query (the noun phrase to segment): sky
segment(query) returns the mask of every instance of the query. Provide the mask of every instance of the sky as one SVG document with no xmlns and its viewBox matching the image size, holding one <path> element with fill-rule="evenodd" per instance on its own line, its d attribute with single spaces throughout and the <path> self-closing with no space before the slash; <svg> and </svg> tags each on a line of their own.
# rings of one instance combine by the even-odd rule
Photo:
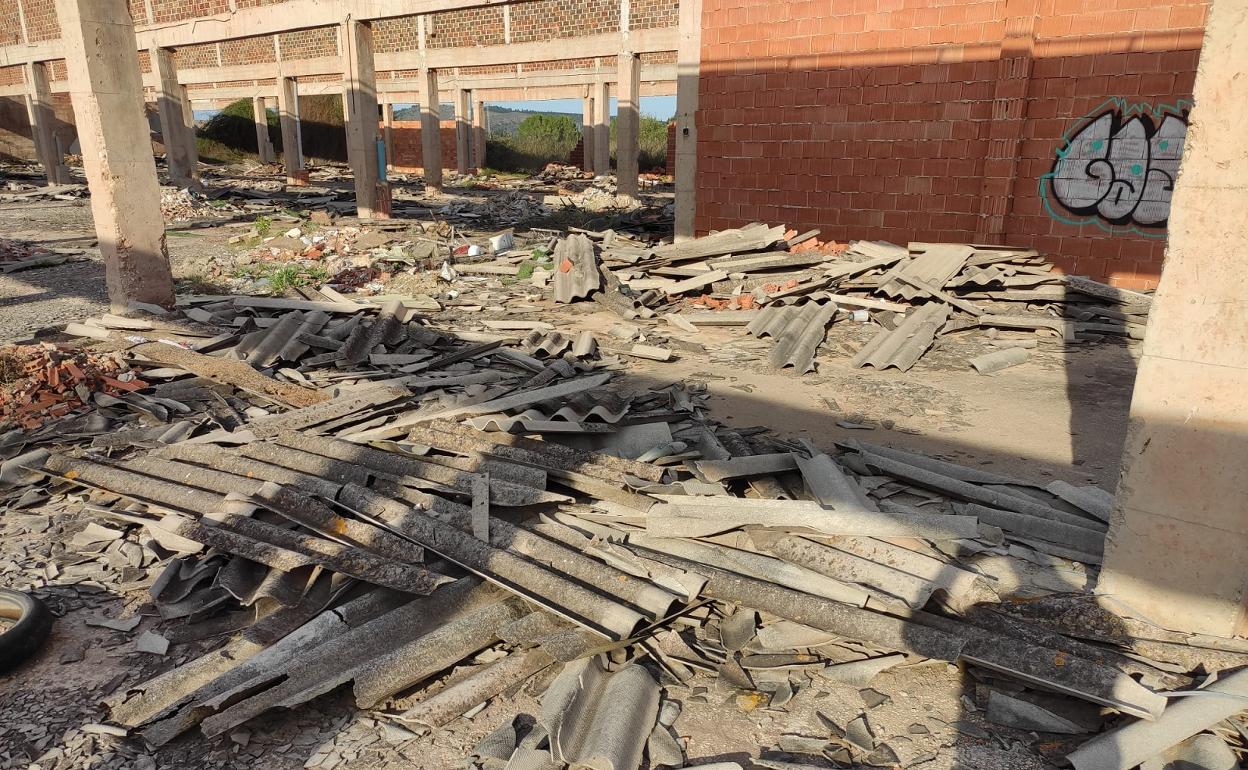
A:
<svg viewBox="0 0 1248 770">
<path fill-rule="evenodd" d="M 511 109 L 572 113 L 578 115 L 582 113 L 583 105 L 581 99 L 558 99 L 556 100 L 533 100 L 502 102 L 491 102 L 491 104 Z M 662 120 L 668 120 L 674 116 L 676 107 L 676 96 L 644 96 L 639 100 L 642 114 Z M 611 98 L 611 111 L 614 115 L 617 110 L 617 99 Z"/>
<path fill-rule="evenodd" d="M 498 102 L 493 102 L 489 104 L 512 109 L 570 113 L 578 116 L 582 114 L 582 99 L 558 99 L 556 100 L 533 100 Z M 643 96 L 640 100 L 641 114 L 662 120 L 669 120 L 675 115 L 676 96 Z M 194 110 L 194 116 L 197 121 L 209 119 L 219 111 L 215 110 Z M 610 110 L 613 115 L 617 113 L 617 100 L 612 97 Z M 397 109 L 411 105 L 396 105 Z"/>
</svg>

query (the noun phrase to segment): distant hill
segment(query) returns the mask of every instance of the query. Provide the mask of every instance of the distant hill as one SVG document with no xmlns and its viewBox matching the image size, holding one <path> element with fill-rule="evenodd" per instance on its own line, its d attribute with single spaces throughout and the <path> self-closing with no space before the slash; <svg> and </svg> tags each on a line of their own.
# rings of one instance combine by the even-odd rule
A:
<svg viewBox="0 0 1248 770">
<path fill-rule="evenodd" d="M 578 113 L 570 113 L 550 111 L 535 111 L 511 109 L 493 105 L 487 105 L 488 124 L 491 135 L 514 136 L 520 123 L 530 116 L 538 114 L 553 115 L 566 115 L 574 121 L 579 129 L 582 125 L 582 115 Z M 420 119 L 420 110 L 416 106 L 395 111 L 395 120 L 403 120 L 407 121 Z M 442 120 L 451 120 L 455 117 L 453 105 L 443 104 L 441 111 Z"/>
</svg>

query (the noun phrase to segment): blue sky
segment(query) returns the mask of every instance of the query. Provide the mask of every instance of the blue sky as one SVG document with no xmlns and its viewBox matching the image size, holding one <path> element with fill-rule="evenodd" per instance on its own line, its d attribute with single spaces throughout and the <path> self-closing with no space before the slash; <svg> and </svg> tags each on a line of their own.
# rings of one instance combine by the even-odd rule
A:
<svg viewBox="0 0 1248 770">
<path fill-rule="evenodd" d="M 531 100 L 507 102 L 490 102 L 498 106 L 515 109 L 572 113 L 579 115 L 582 113 L 582 101 L 578 99 L 559 99 L 557 100 Z M 650 96 L 641 98 L 641 112 L 645 115 L 664 120 L 671 119 L 675 115 L 676 96 Z M 617 114 L 617 99 L 611 98 L 611 114 Z"/>
</svg>

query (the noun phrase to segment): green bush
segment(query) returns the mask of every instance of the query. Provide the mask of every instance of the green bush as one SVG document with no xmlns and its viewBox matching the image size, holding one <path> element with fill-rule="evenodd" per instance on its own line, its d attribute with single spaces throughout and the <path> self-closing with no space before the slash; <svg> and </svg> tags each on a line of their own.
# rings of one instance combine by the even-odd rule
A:
<svg viewBox="0 0 1248 770">
<path fill-rule="evenodd" d="M 241 99 L 231 103 L 205 123 L 199 131 L 200 136 L 235 151 L 254 154 L 258 153 L 256 132 L 251 99 Z M 270 136 L 276 149 L 280 149 L 281 139 L 280 122 L 278 116 L 272 112 L 267 112 L 267 120 Z"/>
<path fill-rule="evenodd" d="M 518 124 L 516 138 L 523 142 L 548 143 L 552 146 L 567 145 L 568 152 L 572 149 L 580 138 L 581 132 L 574 120 L 567 115 L 533 114 Z"/>
<path fill-rule="evenodd" d="M 346 161 L 345 122 L 342 109 L 342 98 L 337 95 L 301 96 L 299 100 L 301 133 L 305 155 L 312 158 Z M 252 103 L 250 99 L 240 99 L 232 103 L 208 121 L 199 131 L 199 135 L 232 151 L 254 154 L 258 153 Z M 266 112 L 269 135 L 276 151 L 282 152 L 280 120 L 276 112 L 271 110 Z"/>
</svg>

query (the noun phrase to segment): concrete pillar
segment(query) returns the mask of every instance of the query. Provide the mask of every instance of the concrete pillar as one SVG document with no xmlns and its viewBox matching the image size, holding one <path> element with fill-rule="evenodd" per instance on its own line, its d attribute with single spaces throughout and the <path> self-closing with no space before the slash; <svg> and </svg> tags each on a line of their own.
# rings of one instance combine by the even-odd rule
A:
<svg viewBox="0 0 1248 770">
<path fill-rule="evenodd" d="M 357 202 L 357 213 L 360 218 L 373 218 L 385 210 L 379 207 L 379 171 L 377 159 L 378 111 L 373 50 L 373 32 L 370 23 L 350 19 L 342 25 L 344 68 L 344 97 L 348 158 L 354 179 Z"/>
<path fill-rule="evenodd" d="M 383 114 L 384 136 L 386 164 L 388 170 L 394 168 L 394 148 L 393 139 L 394 105 L 390 102 L 386 102 L 382 108 Z"/>
<path fill-rule="evenodd" d="M 636 198 L 639 190 L 639 125 L 640 57 L 630 52 L 624 52 L 618 55 L 618 95 L 616 136 L 617 174 L 617 191 L 619 195 Z"/>
<path fill-rule="evenodd" d="M 194 115 L 188 87 L 182 84 L 181 89 L 181 103 L 183 114 L 183 122 L 187 130 L 187 150 L 192 170 L 192 174 L 195 179 L 200 179 L 198 164 L 199 160 L 197 145 L 197 131 L 195 127 Z"/>
<path fill-rule="evenodd" d="M 472 127 L 472 143 L 474 162 L 474 166 L 479 169 L 484 168 L 486 164 L 487 137 L 488 133 L 486 102 L 477 100 L 473 104 Z"/>
<path fill-rule="evenodd" d="M 274 163 L 276 159 L 275 151 L 270 138 L 268 125 L 266 99 L 261 96 L 255 96 L 253 100 L 253 116 L 257 138 L 258 152 L 260 163 Z"/>
<path fill-rule="evenodd" d="M 610 174 L 610 86 L 606 81 L 593 85 L 595 93 L 594 104 L 595 108 L 594 171 L 597 176 L 605 176 Z"/>
<path fill-rule="evenodd" d="M 471 165 L 471 156 L 469 144 L 469 91 L 461 88 L 456 90 L 455 113 L 457 172 L 461 175 L 466 175 Z"/>
<path fill-rule="evenodd" d="M 421 120 L 422 162 L 427 193 L 440 194 L 443 182 L 440 125 L 440 107 L 437 69 L 425 68 L 420 83 L 422 87 L 421 97 Z"/>
<path fill-rule="evenodd" d="M 700 71 L 701 20 L 702 0 L 680 0 L 678 15 L 679 38 L 677 54 L 676 134 L 674 182 L 675 186 L 675 238 L 677 241 L 695 237 L 696 194 L 697 130 L 696 119 Z"/>
<path fill-rule="evenodd" d="M 278 106 L 283 148 L 284 169 L 288 186 L 301 184 L 300 173 L 304 168 L 299 127 L 297 83 L 293 77 L 279 77 L 278 82 Z"/>
<path fill-rule="evenodd" d="M 1210 7 L 1178 178 L 1170 201 L 1167 251 L 1163 272 L 1152 305 L 1132 400 L 1131 415 L 1116 505 L 1111 518 L 1098 592 L 1114 609 L 1126 608 L 1160 626 L 1180 632 L 1230 636 L 1248 633 L 1245 610 L 1248 594 L 1248 521 L 1243 505 L 1248 496 L 1248 387 L 1248 301 L 1243 290 L 1248 281 L 1248 219 L 1226 214 L 1248 207 L 1248 155 L 1242 148 L 1243 110 L 1248 101 L 1248 78 L 1243 77 L 1248 40 L 1248 0 L 1218 0 Z M 1172 141 L 1184 141 L 1180 132 Z"/>
<path fill-rule="evenodd" d="M 151 52 L 151 58 L 157 77 L 157 104 L 161 127 L 162 138 L 166 153 L 167 172 L 172 185 L 181 186 L 193 184 L 197 174 L 197 155 L 193 138 L 193 125 L 186 124 L 185 91 L 177 79 L 177 70 L 173 50 L 155 47 Z"/>
<path fill-rule="evenodd" d="M 123 311 L 132 300 L 172 307 L 174 297 L 154 159 L 150 148 L 135 34 L 126 0 L 57 0 L 56 7 L 61 33 L 60 49 L 66 53 L 69 87 L 85 169 L 91 194 L 90 202 L 101 254 L 105 263 L 107 287 L 112 310 Z"/>
<path fill-rule="evenodd" d="M 52 129 L 56 120 L 53 108 L 46 62 L 33 62 L 26 65 L 27 98 L 28 113 L 37 157 L 45 172 L 45 176 L 49 185 L 68 183 L 68 169 L 63 166 L 61 154 Z"/>
<path fill-rule="evenodd" d="M 595 102 L 593 95 L 583 98 L 583 125 L 582 136 L 583 162 L 582 167 L 584 171 L 591 172 L 595 170 L 594 162 L 595 116 L 594 106 Z"/>
</svg>

